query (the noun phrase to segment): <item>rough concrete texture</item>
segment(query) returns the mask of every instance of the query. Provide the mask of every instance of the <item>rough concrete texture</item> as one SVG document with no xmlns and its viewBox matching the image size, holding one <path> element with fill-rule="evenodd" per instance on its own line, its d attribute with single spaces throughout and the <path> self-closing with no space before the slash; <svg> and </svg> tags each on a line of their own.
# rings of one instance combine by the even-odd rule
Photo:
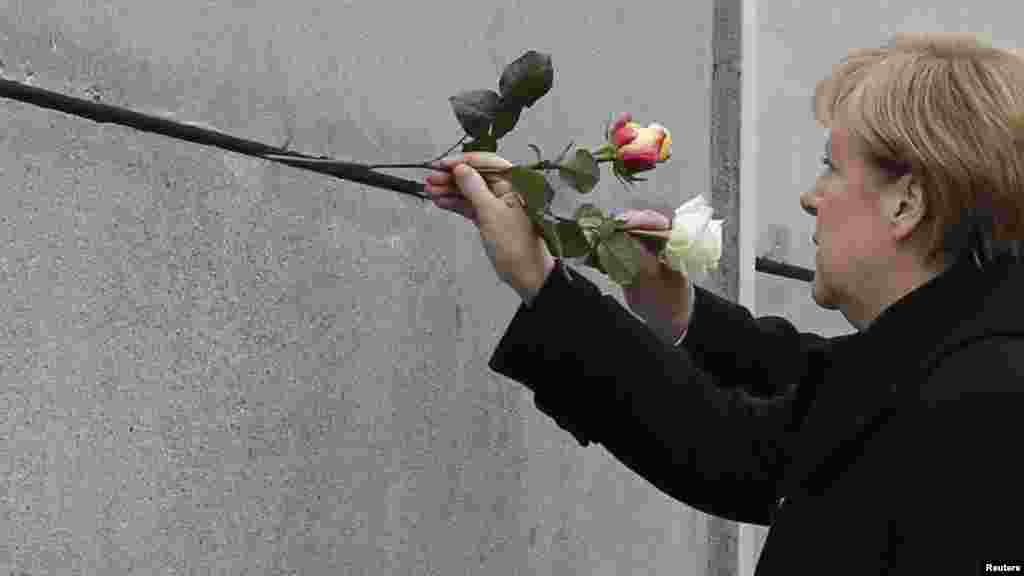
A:
<svg viewBox="0 0 1024 576">
<path fill-rule="evenodd" d="M 704 574 L 708 566 L 708 517 L 663 495 L 596 446 L 583 449 L 534 408 L 526 389 L 487 370 L 486 362 L 518 304 L 515 294 L 496 280 L 471 224 L 416 200 L 205 147 L 89 121 L 7 100 L 0 102 L 0 191 L 0 574 L 193 574 Z M 459 90 L 495 86 L 502 66 L 530 48 L 554 54 L 555 90 L 523 115 L 519 128 L 502 143 L 502 153 L 517 163 L 534 159 L 528 142 L 553 155 L 570 140 L 596 146 L 609 116 L 623 110 L 673 129 L 675 157 L 631 198 L 609 177 L 590 198 L 606 209 L 652 204 L 673 207 L 708 189 L 711 2 L 636 2 L 628 9 L 595 3 L 460 3 L 184 0 L 6 0 L 0 7 L 0 58 L 7 77 L 129 108 L 199 122 L 241 137 L 364 162 L 420 161 L 438 155 L 461 136 L 446 99 Z M 607 290 L 622 298 L 613 285 L 586 271 Z M 421 179 L 423 171 L 394 172 Z"/>
<path fill-rule="evenodd" d="M 739 262 L 740 182 L 742 54 L 743 6 L 742 0 L 715 0 L 713 12 L 712 67 L 710 133 L 711 202 L 717 218 L 724 218 L 729 225 L 723 227 L 723 257 L 718 269 L 709 275 L 706 287 L 736 303 L 739 298 Z M 717 576 L 735 576 L 738 570 L 738 550 L 739 524 L 723 518 L 710 517 L 708 525 L 709 543 L 708 573 Z"/>
</svg>

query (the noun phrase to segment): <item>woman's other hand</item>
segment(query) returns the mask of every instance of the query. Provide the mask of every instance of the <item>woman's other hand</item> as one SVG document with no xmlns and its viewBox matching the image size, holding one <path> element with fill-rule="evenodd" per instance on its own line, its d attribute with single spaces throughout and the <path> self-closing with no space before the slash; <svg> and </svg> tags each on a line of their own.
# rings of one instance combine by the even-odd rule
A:
<svg viewBox="0 0 1024 576">
<path fill-rule="evenodd" d="M 647 238 L 639 236 L 644 254 L 638 274 L 630 286 L 622 288 L 628 307 L 639 317 L 664 341 L 673 342 L 687 327 L 690 315 L 690 290 L 689 281 L 685 274 L 675 271 L 663 262 L 655 252 Z M 628 210 L 616 217 L 625 222 L 625 229 L 656 230 L 671 230 L 671 218 L 653 210 Z"/>
</svg>

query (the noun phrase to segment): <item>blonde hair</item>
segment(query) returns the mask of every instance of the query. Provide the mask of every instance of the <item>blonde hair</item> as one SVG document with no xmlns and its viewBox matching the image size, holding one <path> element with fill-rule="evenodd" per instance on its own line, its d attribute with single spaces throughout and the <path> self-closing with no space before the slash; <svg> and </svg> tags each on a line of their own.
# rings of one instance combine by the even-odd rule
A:
<svg viewBox="0 0 1024 576">
<path fill-rule="evenodd" d="M 910 172 L 923 184 L 926 210 L 919 237 L 927 264 L 936 263 L 943 253 L 956 259 L 971 253 L 980 265 L 1008 253 L 1019 259 L 1024 210 L 1024 55 L 987 46 L 971 34 L 900 34 L 883 47 L 851 51 L 815 89 L 814 110 L 817 120 L 829 128 L 836 120 L 864 144 L 872 161 L 892 177 Z"/>
</svg>

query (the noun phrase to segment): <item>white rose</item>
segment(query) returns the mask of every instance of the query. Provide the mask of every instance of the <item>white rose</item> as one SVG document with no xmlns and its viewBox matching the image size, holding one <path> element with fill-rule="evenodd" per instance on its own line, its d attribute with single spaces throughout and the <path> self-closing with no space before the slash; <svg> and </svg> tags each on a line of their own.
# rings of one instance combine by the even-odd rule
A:
<svg viewBox="0 0 1024 576">
<path fill-rule="evenodd" d="M 709 270 L 717 269 L 722 250 L 722 226 L 725 220 L 712 220 L 713 209 L 706 202 L 702 194 L 682 205 L 675 211 L 670 237 L 664 248 L 662 255 L 670 268 L 684 273 L 691 278 L 705 274 Z"/>
</svg>

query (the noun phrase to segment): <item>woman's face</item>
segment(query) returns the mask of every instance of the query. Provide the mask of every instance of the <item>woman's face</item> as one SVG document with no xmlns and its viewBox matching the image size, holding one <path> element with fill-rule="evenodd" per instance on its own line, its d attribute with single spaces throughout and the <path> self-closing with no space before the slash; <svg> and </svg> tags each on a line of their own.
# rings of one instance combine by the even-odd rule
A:
<svg viewBox="0 0 1024 576">
<path fill-rule="evenodd" d="M 813 298 L 818 305 L 827 309 L 840 309 L 851 322 L 858 314 L 876 295 L 872 293 L 884 268 L 882 260 L 889 253 L 878 186 L 882 179 L 879 171 L 867 161 L 854 137 L 840 127 L 829 130 L 829 136 L 823 161 L 825 165 L 813 188 L 800 196 L 802 209 L 816 217 L 815 237 L 817 246 Z"/>
</svg>

